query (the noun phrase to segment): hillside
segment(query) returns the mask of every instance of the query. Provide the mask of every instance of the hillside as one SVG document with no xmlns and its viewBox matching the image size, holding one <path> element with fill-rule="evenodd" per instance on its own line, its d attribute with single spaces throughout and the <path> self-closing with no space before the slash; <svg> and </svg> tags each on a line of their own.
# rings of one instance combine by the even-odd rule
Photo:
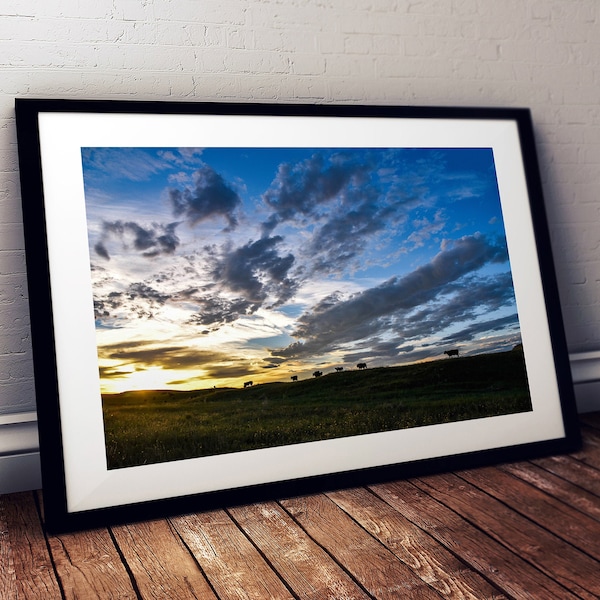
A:
<svg viewBox="0 0 600 600">
<path fill-rule="evenodd" d="M 161 390 L 128 392 L 103 396 L 108 460 L 114 467 L 229 452 L 389 430 L 531 410 L 522 350 L 509 352 L 448 359 L 406 366 L 336 372 L 303 381 L 260 384 L 245 388 L 212 389 L 183 392 Z"/>
<path fill-rule="evenodd" d="M 302 380 L 256 384 L 248 388 L 212 388 L 189 391 L 161 390 L 135 391 L 103 395 L 105 400 L 118 401 L 124 404 L 143 404 L 149 401 L 213 401 L 236 400 L 240 398 L 247 400 L 267 397 L 301 400 L 307 397 L 312 401 L 316 396 L 337 397 L 342 400 L 354 397 L 365 399 L 382 392 L 403 395 L 407 392 L 432 393 L 436 395 L 459 390 L 481 390 L 487 387 L 496 388 L 527 385 L 522 350 L 518 348 L 509 352 L 486 354 L 470 357 L 448 358 L 435 361 L 410 365 L 326 373 L 321 377 Z"/>
</svg>

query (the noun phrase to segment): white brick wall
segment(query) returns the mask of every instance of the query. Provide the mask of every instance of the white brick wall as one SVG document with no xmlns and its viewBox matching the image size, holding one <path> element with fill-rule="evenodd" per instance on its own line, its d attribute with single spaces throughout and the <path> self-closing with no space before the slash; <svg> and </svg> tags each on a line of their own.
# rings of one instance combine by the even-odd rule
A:
<svg viewBox="0 0 600 600">
<path fill-rule="evenodd" d="M 0 4 L 0 415 L 34 410 L 34 400 L 13 107 L 14 96 L 122 99 L 330 102 L 405 104 L 529 106 L 533 111 L 570 351 L 600 351 L 600 3 L 594 0 L 239 0 L 3 0 Z"/>
</svg>

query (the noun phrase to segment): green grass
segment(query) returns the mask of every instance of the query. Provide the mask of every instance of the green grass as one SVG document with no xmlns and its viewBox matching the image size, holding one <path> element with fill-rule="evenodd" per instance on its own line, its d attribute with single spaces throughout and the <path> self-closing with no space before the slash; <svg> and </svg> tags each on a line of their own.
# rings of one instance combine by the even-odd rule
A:
<svg viewBox="0 0 600 600">
<path fill-rule="evenodd" d="M 327 374 L 317 379 L 257 385 L 245 389 L 231 388 L 200 390 L 189 392 L 167 391 L 143 391 L 104 395 L 103 400 L 107 453 L 109 468 L 131 466 L 370 433 L 528 411 L 531 407 L 522 351 L 517 349 L 510 352 L 448 359 L 408 366 L 380 368 Z"/>
</svg>

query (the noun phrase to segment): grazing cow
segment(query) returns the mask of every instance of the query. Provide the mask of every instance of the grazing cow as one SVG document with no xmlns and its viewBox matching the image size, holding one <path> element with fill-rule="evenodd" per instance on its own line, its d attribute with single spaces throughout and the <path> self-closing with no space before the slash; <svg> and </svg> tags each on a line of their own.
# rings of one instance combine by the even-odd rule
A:
<svg viewBox="0 0 600 600">
<path fill-rule="evenodd" d="M 253 385 L 253 382 L 251 381 L 246 381 L 248 382 L 244 382 L 244 388 L 245 388 L 249 387 Z"/>
<path fill-rule="evenodd" d="M 362 370 L 367 368 L 367 364 L 365 363 L 358 363 L 357 366 L 358 369 Z"/>
<path fill-rule="evenodd" d="M 343 371 L 344 367 L 335 367 L 336 372 L 340 372 Z"/>
<path fill-rule="evenodd" d="M 314 373 L 313 371 L 313 375 L 316 379 L 317 378 L 323 375 L 324 374 L 320 371 L 315 371 Z"/>
<path fill-rule="evenodd" d="M 459 349 L 453 349 L 451 350 L 445 351 L 444 354 L 445 354 L 449 357 L 454 357 L 452 356 L 459 357 Z"/>
<path fill-rule="evenodd" d="M 291 375 L 291 379 L 292 381 L 296 381 L 298 380 L 298 376 L 297 375 L 293 375 L 292 377 Z"/>
</svg>

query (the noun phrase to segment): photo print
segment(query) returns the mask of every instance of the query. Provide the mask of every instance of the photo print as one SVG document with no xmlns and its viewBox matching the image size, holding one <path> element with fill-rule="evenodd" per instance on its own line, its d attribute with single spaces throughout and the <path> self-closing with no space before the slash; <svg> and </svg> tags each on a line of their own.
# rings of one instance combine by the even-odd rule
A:
<svg viewBox="0 0 600 600">
<path fill-rule="evenodd" d="M 523 412 L 532 410 L 494 158 L 493 148 L 161 147 L 83 147 L 81 151 L 108 469 L 112 469 Z"/>
</svg>

